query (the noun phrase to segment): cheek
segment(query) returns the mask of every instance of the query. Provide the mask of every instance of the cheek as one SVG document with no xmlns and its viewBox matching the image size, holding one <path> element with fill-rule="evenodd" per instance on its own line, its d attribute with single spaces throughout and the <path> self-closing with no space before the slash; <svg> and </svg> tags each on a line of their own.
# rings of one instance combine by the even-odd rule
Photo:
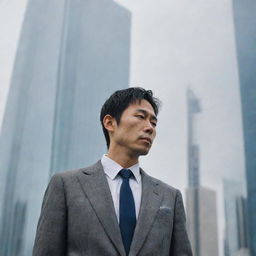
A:
<svg viewBox="0 0 256 256">
<path fill-rule="evenodd" d="M 138 131 L 142 129 L 143 129 L 143 125 L 141 123 L 137 122 L 131 122 L 126 126 L 126 130 L 129 134 L 129 132 L 133 134 L 134 134 L 134 132 Z"/>
</svg>

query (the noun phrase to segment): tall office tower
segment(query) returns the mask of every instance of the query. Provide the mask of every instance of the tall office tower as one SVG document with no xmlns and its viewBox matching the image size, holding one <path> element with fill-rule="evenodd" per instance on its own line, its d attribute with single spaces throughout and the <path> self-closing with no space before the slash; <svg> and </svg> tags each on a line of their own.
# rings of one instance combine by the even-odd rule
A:
<svg viewBox="0 0 256 256">
<path fill-rule="evenodd" d="M 189 178 L 188 183 L 189 187 L 193 187 L 191 188 L 197 187 L 200 185 L 199 164 L 199 146 L 197 142 L 197 133 L 196 135 L 197 130 L 195 129 L 196 123 L 196 118 L 197 114 L 201 112 L 200 103 L 198 99 L 197 99 L 192 90 L 188 89 L 187 92 L 187 100 L 188 122 L 188 176 Z"/>
<path fill-rule="evenodd" d="M 233 0 L 234 21 L 237 52 L 240 86 L 242 108 L 244 135 L 245 158 L 246 164 L 247 187 L 248 205 L 248 215 L 249 237 L 249 246 L 252 256 L 256 256 L 256 177 L 256 71 L 256 14 L 256 0 Z"/>
<path fill-rule="evenodd" d="M 197 136 L 196 119 L 197 115 L 201 110 L 199 101 L 191 90 L 187 90 L 188 123 L 188 187 L 186 190 L 186 199 L 187 221 L 188 232 L 190 239 L 194 256 L 218 256 L 218 238 L 217 219 L 216 192 L 207 188 L 202 187 L 200 184 L 199 155 L 199 148 Z"/>
<path fill-rule="evenodd" d="M 107 97 L 115 90 L 128 87 L 129 79 L 130 27 L 130 12 L 111 0 L 70 1 L 29 0 L 19 42 L 2 128 L 0 140 L 0 179 L 6 180 L 5 187 L 1 186 L 0 197 L 1 220 L 0 227 L 0 256 L 26 256 L 32 254 L 32 248 L 43 195 L 51 174 L 62 170 L 71 169 L 88 165 L 100 158 L 106 149 L 104 137 L 100 127 L 99 114 L 101 106 Z"/>
<path fill-rule="evenodd" d="M 223 184 L 224 199 L 225 209 L 225 221 L 226 225 L 225 232 L 225 238 L 226 256 L 232 256 L 239 251 L 244 251 L 248 248 L 248 244 L 246 216 L 247 212 L 246 211 L 246 201 L 242 194 L 242 185 L 238 182 L 230 180 L 224 179 Z"/>
</svg>

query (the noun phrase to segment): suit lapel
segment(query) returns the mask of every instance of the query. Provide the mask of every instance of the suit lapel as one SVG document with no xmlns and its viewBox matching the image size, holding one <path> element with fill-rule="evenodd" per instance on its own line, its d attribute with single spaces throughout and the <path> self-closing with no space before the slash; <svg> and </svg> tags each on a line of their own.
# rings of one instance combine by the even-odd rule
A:
<svg viewBox="0 0 256 256">
<path fill-rule="evenodd" d="M 157 212 L 159 210 L 162 198 L 162 194 L 157 182 L 153 181 L 141 168 L 142 182 L 142 198 L 140 210 L 138 218 L 130 251 L 130 255 L 137 255 L 144 242 L 153 222 Z"/>
<path fill-rule="evenodd" d="M 79 176 L 79 181 L 83 189 L 102 225 L 106 233 L 116 248 L 122 256 L 126 255 L 125 254 L 120 231 L 110 190 L 100 160 L 96 164 L 91 167 L 82 170 Z"/>
</svg>

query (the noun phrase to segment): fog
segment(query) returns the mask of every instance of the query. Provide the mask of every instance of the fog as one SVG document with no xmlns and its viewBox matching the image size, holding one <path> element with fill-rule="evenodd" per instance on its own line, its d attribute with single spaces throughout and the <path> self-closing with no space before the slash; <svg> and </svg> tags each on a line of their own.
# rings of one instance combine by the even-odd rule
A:
<svg viewBox="0 0 256 256">
<path fill-rule="evenodd" d="M 179 1 L 161 0 L 155 1 L 151 0 L 129 1 L 120 0 L 116 2 L 128 8 L 132 14 L 131 43 L 130 86 L 141 86 L 147 89 L 151 89 L 162 102 L 157 129 L 157 137 L 149 155 L 142 158 L 141 165 L 147 172 L 171 185 L 181 189 L 184 194 L 187 183 L 187 116 L 186 92 L 189 87 L 200 100 L 201 112 L 196 115 L 196 139 L 200 149 L 200 161 L 201 185 L 217 191 L 218 209 L 219 249 L 221 255 L 223 255 L 224 218 L 222 184 L 223 178 L 233 179 L 241 182 L 245 192 L 245 176 L 243 140 L 239 86 L 232 9 L 232 1 L 226 0 L 207 1 L 199 0 L 193 1 L 183 0 Z M 26 4 L 26 0 L 1 0 L 0 5 L 0 122 L 2 121 L 19 34 Z"/>
</svg>

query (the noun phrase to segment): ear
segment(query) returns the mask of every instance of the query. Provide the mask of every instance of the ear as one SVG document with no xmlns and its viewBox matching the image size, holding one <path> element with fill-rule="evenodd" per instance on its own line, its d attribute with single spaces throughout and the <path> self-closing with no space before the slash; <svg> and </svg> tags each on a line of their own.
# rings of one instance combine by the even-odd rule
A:
<svg viewBox="0 0 256 256">
<path fill-rule="evenodd" d="M 116 126 L 116 122 L 115 118 L 114 118 L 110 115 L 108 114 L 104 116 L 103 120 L 103 124 L 106 130 L 110 131 L 108 132 L 112 132 L 114 131 Z"/>
</svg>

